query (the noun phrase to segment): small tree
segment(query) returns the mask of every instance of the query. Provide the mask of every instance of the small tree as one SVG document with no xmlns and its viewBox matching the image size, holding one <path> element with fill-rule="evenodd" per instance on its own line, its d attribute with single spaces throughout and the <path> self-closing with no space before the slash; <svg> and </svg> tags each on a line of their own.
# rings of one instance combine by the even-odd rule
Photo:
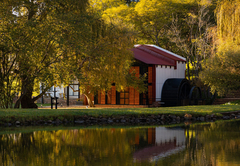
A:
<svg viewBox="0 0 240 166">
<path fill-rule="evenodd" d="M 230 90 L 236 90 L 240 88 L 240 50 L 238 46 L 239 45 L 235 45 L 229 46 L 230 45 L 225 45 L 222 49 L 222 51 L 220 51 L 214 56 L 208 59 L 204 65 L 204 69 L 200 74 L 200 78 L 204 83 L 210 87 L 213 93 L 217 92 L 221 96 L 225 94 Z"/>
<path fill-rule="evenodd" d="M 169 36 L 170 40 L 176 44 L 176 45 L 181 51 L 187 60 L 187 78 L 190 80 L 194 78 L 194 77 L 198 78 L 199 73 L 202 69 L 202 62 L 209 57 L 214 49 L 212 49 L 212 42 L 211 29 L 215 26 L 215 22 L 213 18 L 213 13 L 212 9 L 213 5 L 210 3 L 199 3 L 195 11 L 191 11 L 185 19 L 185 21 L 179 21 L 178 17 L 173 18 L 171 28 L 169 32 Z M 192 75 L 191 71 L 192 69 Z"/>
<path fill-rule="evenodd" d="M 77 78 L 81 86 L 81 90 L 83 94 L 87 97 L 89 105 L 93 107 L 92 97 L 99 91 L 107 91 L 111 89 L 113 83 L 115 83 L 116 89 L 120 91 L 125 89 L 125 87 L 132 86 L 137 88 L 141 93 L 147 89 L 144 85 L 144 77 L 136 78 L 134 74 L 130 72 L 130 67 L 134 60 L 132 50 L 134 38 L 132 33 L 128 31 L 126 27 L 122 27 L 111 24 L 106 24 L 100 20 L 97 31 L 93 32 L 94 39 L 91 46 L 86 50 L 84 58 L 78 54 L 76 56 L 75 61 L 70 64 L 68 71 L 74 71 L 71 73 L 74 78 Z M 99 35 L 95 35 L 96 32 Z"/>
</svg>

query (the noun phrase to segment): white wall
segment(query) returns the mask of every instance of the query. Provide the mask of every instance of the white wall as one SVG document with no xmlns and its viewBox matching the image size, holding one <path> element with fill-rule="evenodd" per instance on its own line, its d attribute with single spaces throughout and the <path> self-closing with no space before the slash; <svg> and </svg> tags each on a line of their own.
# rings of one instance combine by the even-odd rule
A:
<svg viewBox="0 0 240 166">
<path fill-rule="evenodd" d="M 56 93 L 56 97 L 61 97 L 63 96 L 59 96 L 64 93 L 64 89 L 62 85 L 61 87 L 55 87 Z M 51 92 L 46 92 L 50 95 L 52 96 L 50 97 L 54 97 L 54 87 L 53 85 L 52 90 Z"/>
<path fill-rule="evenodd" d="M 161 101 L 161 94 L 163 85 L 166 80 L 170 78 L 185 78 L 185 73 L 186 67 L 185 62 L 177 62 L 177 66 L 176 70 L 172 65 L 171 67 L 169 66 L 157 65 L 156 70 L 156 101 Z"/>
<path fill-rule="evenodd" d="M 56 87 L 55 86 L 56 93 L 56 97 L 60 97 L 61 96 L 59 95 L 64 93 L 64 87 L 62 86 L 58 87 L 60 86 Z M 52 86 L 49 91 L 48 91 L 44 94 L 46 95 L 50 97 L 50 96 L 53 97 L 54 97 L 54 91 L 53 93 L 54 89 L 54 86 Z M 40 94 L 41 92 L 41 84 L 40 86 Z"/>
<path fill-rule="evenodd" d="M 67 91 L 67 87 L 65 87 L 63 85 L 55 87 L 56 91 L 56 97 L 63 97 L 64 91 L 66 92 Z M 74 90 L 78 90 L 78 85 L 71 85 L 72 88 L 69 87 L 69 92 L 70 96 L 74 95 L 74 96 L 78 97 L 78 92 L 73 92 L 72 87 Z M 54 97 L 54 86 L 52 86 L 45 95 L 49 96 Z M 71 84 L 78 84 L 78 82 L 79 81 L 75 80 L 70 81 L 73 83 Z M 41 89 L 40 87 L 40 91 L 41 93 Z M 67 96 L 67 94 L 64 95 Z M 40 86 L 41 88 L 41 83 Z"/>
<path fill-rule="evenodd" d="M 69 90 L 69 95 L 72 96 L 78 96 L 78 87 L 79 89 L 78 85 L 70 85 Z M 74 92 L 73 90 L 74 88 Z"/>
</svg>

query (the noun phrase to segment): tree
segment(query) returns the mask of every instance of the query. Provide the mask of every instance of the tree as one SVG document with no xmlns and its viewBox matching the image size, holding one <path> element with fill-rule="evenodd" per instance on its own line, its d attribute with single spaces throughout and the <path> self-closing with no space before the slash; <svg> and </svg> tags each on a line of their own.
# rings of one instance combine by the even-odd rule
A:
<svg viewBox="0 0 240 166">
<path fill-rule="evenodd" d="M 230 0 L 232 1 L 226 0 L 220 0 L 218 4 L 216 9 L 217 25 L 218 25 L 217 28 L 218 42 L 220 45 L 226 43 L 226 41 L 229 42 L 235 42 L 233 43 L 239 44 L 240 42 L 240 31 L 238 27 L 240 23 L 239 15 L 240 11 L 239 0 Z"/>
<path fill-rule="evenodd" d="M 89 91 L 93 92 L 100 87 L 106 90 L 110 83 L 104 84 L 104 82 L 113 81 L 121 83 L 122 87 L 126 85 L 126 79 L 118 77 L 126 73 L 132 62 L 132 55 L 130 49 L 133 45 L 132 43 L 133 39 L 125 28 L 105 23 L 98 14 L 97 10 L 89 6 L 87 0 L 79 1 L 69 0 L 63 1 L 30 1 L 26 0 L 13 2 L 10 0 L 6 2 L 4 10 L 7 15 L 5 25 L 15 27 L 6 32 L 6 35 L 11 37 L 11 42 L 7 45 L 14 45 L 15 50 L 11 55 L 18 55 L 14 63 L 15 70 L 11 69 L 10 75 L 11 79 L 15 72 L 19 81 L 19 85 L 21 93 L 14 107 L 19 108 L 21 102 L 22 108 L 33 108 L 38 106 L 33 102 L 40 98 L 52 85 L 68 84 L 70 80 L 78 78 L 85 85 L 84 89 L 86 96 Z M 40 85 L 40 82 L 44 84 L 44 88 L 41 94 L 35 97 L 32 96 L 35 84 Z M 12 59 L 8 64 L 13 64 Z M 9 20 L 13 17 L 12 21 Z"/>
<path fill-rule="evenodd" d="M 68 71 L 72 71 L 70 75 L 74 78 L 78 80 L 81 86 L 81 92 L 87 97 L 89 105 L 93 107 L 92 97 L 99 91 L 107 91 L 111 89 L 113 83 L 115 84 L 117 91 L 123 90 L 127 87 L 130 86 L 134 87 L 140 91 L 138 92 L 142 92 L 146 90 L 146 86 L 144 84 L 145 77 L 141 76 L 137 78 L 135 77 L 134 72 L 130 73 L 130 68 L 133 61 L 133 54 L 131 50 L 134 44 L 135 39 L 133 33 L 123 24 L 116 24 L 116 22 L 112 23 L 111 19 L 107 19 L 105 15 L 105 20 L 100 17 L 96 17 L 91 24 L 92 28 L 90 31 L 92 38 L 93 39 L 88 41 L 87 49 L 84 52 L 76 54 L 73 60 L 68 67 Z"/>
<path fill-rule="evenodd" d="M 217 22 L 217 29 L 215 32 L 216 38 L 214 42 L 216 46 L 216 53 L 210 57 L 210 58 L 204 65 L 205 69 L 200 73 L 200 78 L 205 84 L 210 86 L 213 92 L 217 91 L 220 96 L 226 93 L 230 90 L 235 90 L 240 88 L 239 86 L 240 74 L 239 67 L 240 57 L 239 59 L 240 51 L 238 46 L 240 41 L 239 30 L 238 25 L 240 24 L 239 13 L 240 9 L 238 3 L 240 2 L 237 0 L 232 1 L 224 0 L 219 2 L 216 10 Z"/>
<path fill-rule="evenodd" d="M 174 42 L 179 49 L 186 58 L 187 60 L 187 77 L 189 80 L 198 79 L 199 71 L 203 70 L 202 69 L 202 61 L 208 58 L 212 54 L 214 49 L 212 49 L 213 43 L 213 38 L 210 33 L 211 33 L 215 26 L 215 22 L 213 10 L 215 7 L 215 3 L 211 1 L 206 2 L 204 1 L 199 1 L 197 5 L 193 8 L 196 10 L 190 10 L 188 14 L 184 20 L 179 20 L 179 15 L 173 18 L 171 27 L 169 33 L 168 33 L 170 41 Z M 190 70 L 193 70 L 191 75 Z"/>
<path fill-rule="evenodd" d="M 126 4 L 130 5 L 135 2 L 139 2 L 141 0 L 125 0 Z"/>
<path fill-rule="evenodd" d="M 87 20 L 86 7 L 88 1 L 46 1 L 13 1 L 9 0 L 4 3 L 2 15 L 4 19 L 3 27 L 7 27 L 4 32 L 4 37 L 11 39 L 7 46 L 11 46 L 16 49 L 10 52 L 12 56 L 17 55 L 14 62 L 15 70 L 11 69 L 10 73 L 17 73 L 20 82 L 17 86 L 21 86 L 21 94 L 14 107 L 19 107 L 20 103 L 21 103 L 22 108 L 36 107 L 34 101 L 42 95 L 32 98 L 33 87 L 37 80 L 45 83 L 46 89 L 42 92 L 44 92 L 50 87 L 56 84 L 56 80 L 63 79 L 63 73 L 58 72 L 58 68 L 62 62 L 71 56 L 69 48 L 72 43 L 68 39 L 68 30 L 76 25 L 79 27 L 78 31 L 80 31 L 85 35 L 83 30 L 88 31 L 84 25 L 84 20 Z M 83 16 L 77 20 L 71 19 L 77 14 Z M 78 37 L 79 33 L 74 36 Z M 79 40 L 84 39 L 82 36 Z M 11 29 L 7 28 L 11 26 Z M 83 45 L 79 45 L 80 48 Z"/>
<path fill-rule="evenodd" d="M 207 61 L 204 65 L 204 70 L 200 73 L 200 77 L 203 82 L 210 87 L 211 87 L 211 91 L 214 93 L 217 91 L 220 96 L 221 94 L 221 96 L 225 94 L 230 90 L 236 90 L 240 88 L 240 50 L 238 46 L 237 45 L 234 45 L 230 46 L 225 46 L 224 50 L 220 52 L 220 50 L 216 55 L 209 59 Z"/>
<path fill-rule="evenodd" d="M 137 42 L 144 43 L 154 44 L 156 45 L 164 48 L 171 51 L 176 52 L 174 49 L 174 45 L 169 39 L 167 35 L 171 25 L 173 16 L 177 14 L 178 14 L 180 18 L 184 19 L 184 16 L 187 12 L 191 6 L 191 3 L 187 1 L 171 0 L 160 1 L 158 0 L 152 0 L 150 1 L 144 0 L 139 1 L 134 7 L 134 12 L 132 12 L 132 20 L 131 20 L 138 35 L 139 41 Z"/>
<path fill-rule="evenodd" d="M 1 24 L 0 29 L 0 108 L 8 108 L 13 106 L 13 99 L 16 95 L 16 94 L 19 90 L 18 85 L 19 87 L 19 79 L 17 69 L 18 69 L 17 62 L 18 59 L 20 55 L 20 50 L 17 43 L 23 39 L 23 37 L 15 35 L 15 31 L 19 28 L 12 23 L 16 20 L 16 16 L 12 15 L 10 11 L 12 6 L 8 4 L 8 0 L 0 3 L 1 6 L 0 15 L 1 20 L 0 21 Z"/>
</svg>

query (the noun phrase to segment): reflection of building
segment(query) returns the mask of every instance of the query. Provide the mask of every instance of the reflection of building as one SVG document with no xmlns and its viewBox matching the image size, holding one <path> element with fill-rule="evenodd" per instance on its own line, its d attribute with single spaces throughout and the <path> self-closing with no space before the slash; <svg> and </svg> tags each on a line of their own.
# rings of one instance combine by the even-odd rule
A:
<svg viewBox="0 0 240 166">
<path fill-rule="evenodd" d="M 138 147 L 136 146 L 137 151 L 134 153 L 133 157 L 137 160 L 156 160 L 160 158 L 165 157 L 183 150 L 184 148 L 185 150 L 185 133 L 184 129 L 180 128 L 172 128 L 158 127 L 156 128 L 149 128 L 147 132 L 147 141 L 146 139 L 145 144 L 144 143 L 140 143 L 145 146 L 144 147 Z M 139 145 L 139 141 L 141 141 L 141 137 L 140 139 L 137 135 L 135 139 L 135 145 Z"/>
<path fill-rule="evenodd" d="M 176 141 L 176 146 L 180 146 L 185 145 L 185 133 L 183 129 L 179 129 L 175 128 L 171 129 L 172 128 L 158 127 L 156 129 L 156 144 L 159 145 L 169 142 L 173 142 Z"/>
</svg>

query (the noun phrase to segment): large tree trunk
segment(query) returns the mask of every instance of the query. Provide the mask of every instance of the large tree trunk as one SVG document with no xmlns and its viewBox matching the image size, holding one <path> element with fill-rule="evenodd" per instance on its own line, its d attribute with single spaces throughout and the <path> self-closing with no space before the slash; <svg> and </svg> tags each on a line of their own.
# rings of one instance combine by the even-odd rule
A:
<svg viewBox="0 0 240 166">
<path fill-rule="evenodd" d="M 21 101 L 21 108 L 38 108 L 38 107 L 34 102 L 32 99 L 32 91 L 27 91 L 27 92 L 23 97 Z"/>
<path fill-rule="evenodd" d="M 34 83 L 34 79 L 30 79 L 29 81 L 29 79 L 25 77 L 25 78 L 22 79 L 22 91 L 24 92 L 20 101 L 21 103 L 21 108 L 37 108 L 39 107 L 35 104 L 33 99 L 32 98 L 33 89 Z"/>
</svg>

